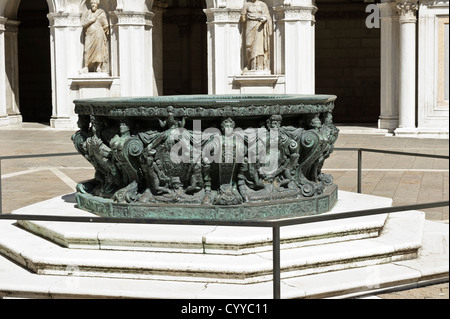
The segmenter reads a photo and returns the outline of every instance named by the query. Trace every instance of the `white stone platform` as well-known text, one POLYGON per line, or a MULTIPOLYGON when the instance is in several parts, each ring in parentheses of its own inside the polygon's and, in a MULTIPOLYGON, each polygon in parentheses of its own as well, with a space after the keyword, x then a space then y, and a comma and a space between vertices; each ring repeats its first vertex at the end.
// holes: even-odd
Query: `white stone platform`
MULTIPOLYGON (((272 298, 272 232, 270 228, 163 225, 78 223, 29 221, 0 221, 0 296, 67 298, 75 297, 92 298, 272 298)), ((281 228, 281 298, 313 298, 336 297, 367 293, 374 290, 448 278, 448 225, 426 221, 422 212, 410 211, 399 213, 345 219, 286 227, 281 228)), ((17 210, 15 214, 94 216, 75 208, 73 193, 17 210)), ((385 198, 340 191, 337 204, 331 213, 391 206, 392 200, 385 198)))

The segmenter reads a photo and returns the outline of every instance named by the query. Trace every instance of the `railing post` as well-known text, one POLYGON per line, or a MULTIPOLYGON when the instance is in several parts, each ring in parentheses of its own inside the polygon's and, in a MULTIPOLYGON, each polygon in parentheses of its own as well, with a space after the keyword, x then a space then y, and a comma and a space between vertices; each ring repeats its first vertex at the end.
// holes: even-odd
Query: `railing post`
POLYGON ((358 149, 358 165, 357 188, 357 193, 361 193, 362 175, 362 150, 360 149, 358 149))
POLYGON ((2 211, 2 179, 1 177, 2 175, 1 170, 2 160, 0 157, 0 214, 4 213, 2 211))
POLYGON ((281 291, 280 284, 280 226, 278 225, 274 225, 273 228, 273 298, 276 299, 280 299, 280 289, 281 291))

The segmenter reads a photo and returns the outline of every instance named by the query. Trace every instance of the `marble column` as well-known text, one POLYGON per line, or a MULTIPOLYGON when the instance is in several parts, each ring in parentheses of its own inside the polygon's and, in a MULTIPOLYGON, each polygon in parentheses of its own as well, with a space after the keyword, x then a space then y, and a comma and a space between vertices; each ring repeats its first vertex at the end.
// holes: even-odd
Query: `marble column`
POLYGON ((399 125, 395 132, 396 135, 417 135, 416 122, 416 35, 416 12, 418 8, 417 0, 402 0, 397 2, 397 7, 399 15, 400 32, 399 33, 399 121, 399 125))
MULTIPOLYGON (((277 16, 277 24, 282 26, 283 33, 281 42, 283 46, 282 50, 284 57, 283 56, 286 86, 286 93, 299 94, 315 94, 315 14, 317 9, 311 0, 294 0, 289 2, 289 6, 285 4, 274 8, 277 16)), ((278 47, 275 57, 275 69, 283 69, 279 66, 280 60, 276 57, 280 51, 278 47)))
POLYGON ((119 52, 119 68, 121 88, 121 96, 151 96, 155 95, 153 64, 153 51, 152 22, 154 14, 150 12, 116 11, 113 13, 116 17, 118 23, 113 27, 117 28, 119 52))
POLYGON ((6 112, 6 71, 5 66, 6 62, 5 51, 5 28, 6 18, 0 17, 0 125, 5 125, 9 124, 8 121, 8 115, 6 112))
POLYGON ((242 52, 242 38, 239 29, 239 25, 241 6, 232 8, 226 8, 224 3, 217 8, 209 8, 204 10, 207 16, 208 50, 208 94, 227 94, 229 91, 229 80, 230 76, 241 74, 243 67, 242 63, 243 59, 242 52))
POLYGON ((81 22, 81 15, 77 13, 66 13, 59 12, 47 14, 50 22, 51 67, 52 85, 52 116, 50 123, 52 128, 70 129, 76 127, 77 116, 74 113, 73 101, 68 83, 70 78, 78 73, 82 66, 83 52, 83 47, 80 39, 80 35, 82 31, 81 22))
POLYGON ((5 36, 5 48, 6 70, 6 108, 10 124, 18 124, 22 122, 22 118, 20 114, 19 105, 19 77, 18 54, 18 28, 21 21, 8 20, 5 25, 6 29, 5 36))
POLYGON ((399 121, 398 96, 398 90, 399 80, 398 76, 399 46, 399 18, 395 2, 384 2, 378 5, 381 12, 381 92, 380 115, 378 123, 378 128, 387 130, 388 132, 392 132, 398 127, 399 121))
POLYGON ((6 101, 6 71, 5 66, 6 62, 5 53, 5 28, 6 18, 0 17, 0 126, 10 124, 7 116, 6 101))

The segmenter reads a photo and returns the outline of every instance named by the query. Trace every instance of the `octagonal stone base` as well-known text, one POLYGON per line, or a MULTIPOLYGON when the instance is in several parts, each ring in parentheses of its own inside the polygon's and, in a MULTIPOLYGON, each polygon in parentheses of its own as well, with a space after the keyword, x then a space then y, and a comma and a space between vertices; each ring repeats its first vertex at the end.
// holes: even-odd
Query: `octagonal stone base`
MULTIPOLYGON (((272 298, 272 245, 271 230, 263 228, 172 225, 148 225, 52 222, 46 221, 0 221, 0 297, 89 298, 272 298)), ((401 213, 369 216, 282 227, 281 232, 281 258, 282 298, 309 298, 342 297, 405 285, 419 284, 439 280, 448 280, 448 225, 426 221, 423 212, 409 211, 401 213)), ((75 200, 72 194, 22 208, 13 214, 27 214, 65 216, 95 216, 74 207, 75 200)), ((339 199, 331 213, 341 213, 350 210, 389 207, 392 199, 340 191, 339 199)))

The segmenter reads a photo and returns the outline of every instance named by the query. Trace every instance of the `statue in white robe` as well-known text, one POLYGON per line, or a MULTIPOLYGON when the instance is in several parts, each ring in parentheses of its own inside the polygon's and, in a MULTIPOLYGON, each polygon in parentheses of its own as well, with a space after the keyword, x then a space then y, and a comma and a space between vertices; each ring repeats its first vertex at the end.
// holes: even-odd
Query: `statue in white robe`
POLYGON ((244 69, 244 73, 248 71, 270 71, 270 40, 273 30, 272 20, 267 5, 263 2, 259 0, 249 0, 244 5, 241 12, 241 21, 244 26, 244 40, 247 63, 244 69))
POLYGON ((84 66, 80 73, 87 73, 91 71, 106 73, 108 72, 108 65, 109 55, 108 44, 109 26, 107 17, 105 11, 99 8, 99 4, 100 0, 90 0, 91 8, 82 18, 82 25, 85 32, 84 55, 84 66))

